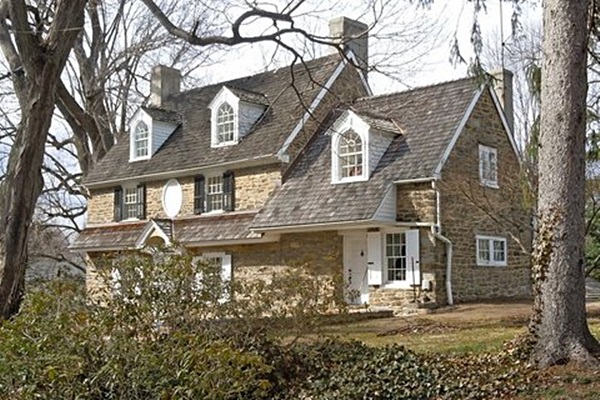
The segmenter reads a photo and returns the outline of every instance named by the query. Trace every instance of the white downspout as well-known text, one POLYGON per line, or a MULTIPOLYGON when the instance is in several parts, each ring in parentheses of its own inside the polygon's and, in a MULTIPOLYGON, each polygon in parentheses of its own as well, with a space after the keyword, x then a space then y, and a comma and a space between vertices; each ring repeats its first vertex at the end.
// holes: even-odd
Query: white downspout
POLYGON ((436 224, 430 228, 434 237, 446 244, 446 254, 447 258, 446 263, 446 278, 445 285, 446 283, 447 301, 448 305, 453 305, 452 284, 452 256, 453 244, 449 239, 441 234, 441 217, 440 194, 434 179, 432 182, 432 187, 435 192, 436 198, 436 224))

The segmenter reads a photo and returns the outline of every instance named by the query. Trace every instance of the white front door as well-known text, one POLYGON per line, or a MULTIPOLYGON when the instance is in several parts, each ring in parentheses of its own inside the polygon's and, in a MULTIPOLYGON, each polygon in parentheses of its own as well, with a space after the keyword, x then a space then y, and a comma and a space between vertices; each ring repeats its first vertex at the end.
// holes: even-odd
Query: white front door
POLYGON ((346 235, 344 237, 344 274, 345 292, 346 300, 351 304, 364 304, 368 302, 369 298, 369 292, 367 274, 367 234, 365 233, 346 235))

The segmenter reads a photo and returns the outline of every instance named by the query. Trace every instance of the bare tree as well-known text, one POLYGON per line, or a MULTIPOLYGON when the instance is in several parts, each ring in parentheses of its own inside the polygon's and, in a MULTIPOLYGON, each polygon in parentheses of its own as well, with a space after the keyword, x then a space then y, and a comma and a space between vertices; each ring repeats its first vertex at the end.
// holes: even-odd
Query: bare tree
POLYGON ((530 325, 535 338, 534 361, 541 366, 574 361, 598 364, 598 360, 591 355, 600 350, 599 344, 589 331, 585 313, 584 211, 587 68, 587 26, 581 21, 588 21, 589 1, 545 0, 544 5, 544 20, 541 113, 539 148, 539 183, 538 204, 539 214, 538 231, 533 256, 534 296, 534 314, 530 325))
POLYGON ((19 103, 21 116, 8 161, 7 175, 1 189, 2 201, 0 215, 5 233, 0 242, 0 310, 3 318, 8 318, 18 310, 22 294, 24 275, 27 257, 26 248, 28 234, 36 202, 42 190, 42 175, 41 171, 46 137, 52 120, 57 85, 72 47, 83 26, 85 0, 57 0, 51 9, 36 9, 33 13, 24 0, 3 0, 0 4, 0 47, 10 67, 14 90, 19 103), (41 22, 47 18, 52 19, 47 26, 41 22))

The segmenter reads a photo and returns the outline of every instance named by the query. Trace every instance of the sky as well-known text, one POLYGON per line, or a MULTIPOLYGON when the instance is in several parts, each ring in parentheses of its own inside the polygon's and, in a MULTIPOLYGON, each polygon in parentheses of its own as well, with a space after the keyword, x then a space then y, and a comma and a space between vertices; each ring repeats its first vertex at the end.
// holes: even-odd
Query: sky
MULTIPOLYGON (((386 74, 370 73, 369 80, 375 94, 380 94, 433 84, 467 76, 467 64, 473 57, 473 47, 470 41, 474 15, 474 5, 472 1, 462 0, 438 0, 428 9, 418 9, 407 2, 397 1, 393 4, 407 4, 396 9, 374 29, 374 36, 387 36, 387 39, 370 39, 369 46, 372 62, 382 66, 386 74), (456 36, 461 54, 467 63, 450 63, 451 46, 456 36), (402 31, 397 38, 391 35, 398 31, 402 31), (427 30, 427 26, 434 26, 433 30, 427 30), (382 56, 391 53, 389 57, 382 56)), ((237 78, 288 64, 290 60, 289 55, 281 51, 275 52, 275 58, 273 62, 273 46, 261 44, 239 48, 235 51, 227 53, 218 64, 204 68, 201 72, 209 83, 237 78)), ((500 46, 500 31, 504 41, 511 41, 511 20, 513 13, 513 6, 511 1, 487 0, 485 10, 481 10, 478 15, 485 46, 500 46)), ((332 18, 342 15, 370 23, 374 20, 371 15, 349 5, 344 9, 339 8, 320 10, 317 16, 305 17, 305 27, 321 35, 327 35, 328 31, 327 22, 332 18)), ((540 20, 542 10, 539 6, 523 6, 520 19, 524 23, 540 20)), ((327 54, 327 49, 310 49, 312 56, 327 54)), ((489 65, 493 69, 500 65, 489 65)))

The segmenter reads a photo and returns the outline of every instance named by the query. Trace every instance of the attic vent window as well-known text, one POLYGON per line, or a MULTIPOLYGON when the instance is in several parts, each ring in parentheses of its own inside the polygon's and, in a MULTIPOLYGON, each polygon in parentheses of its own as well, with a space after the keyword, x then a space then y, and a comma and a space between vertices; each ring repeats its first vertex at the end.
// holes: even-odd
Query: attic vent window
POLYGON ((217 130, 217 144, 223 144, 234 141, 235 127, 235 113, 233 107, 226 102, 218 107, 217 118, 217 122, 216 126, 217 130))
POLYGON ((139 122, 136 126, 134 133, 134 158, 138 159, 139 158, 148 157, 149 151, 149 130, 147 124, 143 122, 139 122))

